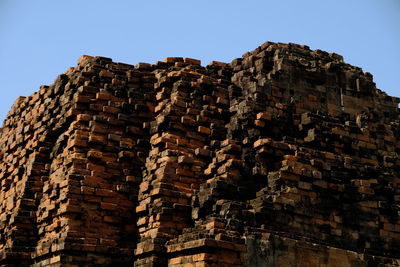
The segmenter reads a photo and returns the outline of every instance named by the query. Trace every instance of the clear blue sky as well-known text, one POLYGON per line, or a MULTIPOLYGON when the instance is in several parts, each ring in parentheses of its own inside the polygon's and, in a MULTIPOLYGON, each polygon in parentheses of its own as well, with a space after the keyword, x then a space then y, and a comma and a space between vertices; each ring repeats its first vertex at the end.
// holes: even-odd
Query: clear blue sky
POLYGON ((167 56, 183 56, 201 59, 204 66, 213 60, 229 62, 266 41, 291 42, 309 45, 313 49, 319 49, 343 55, 346 62, 360 67, 373 74, 378 87, 393 96, 400 96, 400 0, 258 0, 203 0, 199 1, 181 0, 156 0, 146 1, 124 0, 0 0, 0 126, 15 99, 20 95, 27 96, 38 90, 40 85, 52 83, 58 74, 63 73, 68 67, 76 65, 76 60, 83 54, 111 57, 115 61, 133 64, 140 62, 153 63, 167 56))

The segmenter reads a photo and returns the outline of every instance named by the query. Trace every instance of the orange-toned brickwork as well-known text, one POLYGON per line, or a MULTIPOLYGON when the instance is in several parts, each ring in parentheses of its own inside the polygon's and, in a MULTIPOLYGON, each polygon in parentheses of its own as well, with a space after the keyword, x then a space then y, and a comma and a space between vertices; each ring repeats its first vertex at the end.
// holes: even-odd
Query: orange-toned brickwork
POLYGON ((376 88, 371 75, 344 62, 341 56, 299 45, 268 42, 230 63, 213 62, 204 68, 196 59, 171 57, 155 64, 140 63, 135 66, 113 62, 110 58, 82 56, 77 65, 58 77, 51 86, 42 86, 33 96, 19 98, 11 109, 0 132, 0 265, 5 266, 326 266, 400 266, 400 160, 399 99, 388 95, 376 88))

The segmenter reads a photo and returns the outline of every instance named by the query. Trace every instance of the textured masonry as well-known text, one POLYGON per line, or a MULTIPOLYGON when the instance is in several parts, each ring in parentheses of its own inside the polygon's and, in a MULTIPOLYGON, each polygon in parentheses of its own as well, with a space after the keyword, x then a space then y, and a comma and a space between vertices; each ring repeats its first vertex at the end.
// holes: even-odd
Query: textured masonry
POLYGON ((31 96, 18 98, 11 110, 0 132, 0 266, 7 266, 330 266, 400 266, 400 136, 398 100, 377 89, 370 74, 343 62, 341 55, 310 49, 306 46, 268 42, 230 63, 213 62, 204 68, 196 59, 174 57, 155 64, 140 63, 135 66, 112 62, 110 58, 82 56, 75 68, 70 68, 49 86, 43 86, 31 96))

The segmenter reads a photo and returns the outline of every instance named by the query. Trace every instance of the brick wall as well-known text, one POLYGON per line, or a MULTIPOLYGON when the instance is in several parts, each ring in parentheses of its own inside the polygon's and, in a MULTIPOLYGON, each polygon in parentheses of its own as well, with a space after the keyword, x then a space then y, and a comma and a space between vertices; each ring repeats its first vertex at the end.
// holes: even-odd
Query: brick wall
POLYGON ((320 266, 398 266, 400 253, 399 194, 399 99, 388 96, 376 87, 370 74, 343 62, 342 56, 298 45, 268 42, 228 64, 214 61, 204 68, 196 59, 174 57, 155 64, 140 63, 135 66, 113 62, 110 58, 82 56, 77 65, 58 77, 51 86, 43 86, 32 96, 19 98, 11 109, 0 133, 0 263, 4 266, 100 266, 168 266, 320 266))

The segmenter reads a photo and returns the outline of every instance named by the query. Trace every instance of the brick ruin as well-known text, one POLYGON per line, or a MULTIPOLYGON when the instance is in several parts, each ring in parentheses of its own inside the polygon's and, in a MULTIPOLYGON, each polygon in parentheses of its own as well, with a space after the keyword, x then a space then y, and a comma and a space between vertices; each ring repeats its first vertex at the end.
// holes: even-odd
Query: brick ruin
POLYGON ((58 77, 52 85, 41 87, 39 91, 28 97, 20 97, 12 107, 0 133, 0 266, 9 266, 267 266, 400 266, 400 136, 398 98, 392 97, 377 89, 370 74, 343 62, 342 56, 301 45, 268 42, 229 63, 213 62, 204 68, 196 59, 174 57, 155 64, 140 63, 135 66, 113 62, 110 58, 82 56, 77 65, 58 77))

